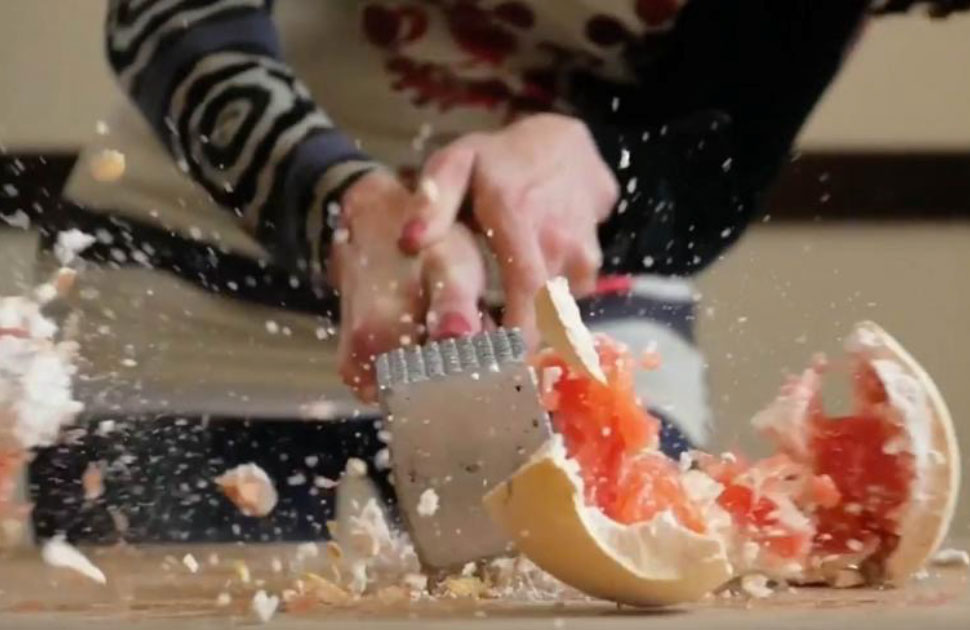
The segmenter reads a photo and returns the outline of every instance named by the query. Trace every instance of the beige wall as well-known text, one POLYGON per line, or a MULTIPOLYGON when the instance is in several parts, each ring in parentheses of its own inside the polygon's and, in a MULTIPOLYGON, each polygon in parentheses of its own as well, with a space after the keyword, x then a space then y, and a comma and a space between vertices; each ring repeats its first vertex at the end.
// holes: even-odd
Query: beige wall
MULTIPOLYGON (((970 15, 939 22, 916 16, 885 18, 874 24, 840 78, 806 129, 802 144, 812 147, 850 146, 935 147, 970 147, 970 82, 966 63, 970 56, 970 15)), ((105 0, 1 0, 0 5, 0 113, 0 142, 11 147, 72 146, 81 143, 92 131, 95 121, 104 113, 113 85, 105 70, 100 36, 105 0)))
POLYGON ((872 24, 826 97, 815 112, 802 136, 802 144, 807 148, 844 147, 871 147, 901 149, 931 147, 966 150, 970 145, 970 52, 970 15, 939 21, 913 15, 882 18, 872 24))
POLYGON ((96 122, 105 112, 111 90, 115 89, 103 57, 101 35, 105 0, 1 0, 0 5, 0 143, 11 148, 70 147, 79 145, 92 134, 96 122))

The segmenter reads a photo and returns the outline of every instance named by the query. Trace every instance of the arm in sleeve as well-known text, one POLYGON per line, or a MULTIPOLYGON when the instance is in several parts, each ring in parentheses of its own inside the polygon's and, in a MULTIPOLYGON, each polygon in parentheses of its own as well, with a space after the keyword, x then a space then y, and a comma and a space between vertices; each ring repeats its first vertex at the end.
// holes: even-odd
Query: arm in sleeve
POLYGON ((589 80, 581 88, 585 95, 600 93, 610 103, 593 103, 587 121, 605 159, 620 179, 623 195, 618 207, 601 229, 607 272, 648 272, 679 275, 698 272, 717 258, 758 214, 763 195, 786 160, 797 133, 840 66, 866 14, 867 0, 690 0, 661 51, 633 51, 629 58, 635 68, 641 62, 643 81, 628 89, 598 85, 589 80))
POLYGON ((261 241, 278 263, 298 271, 321 270, 337 217, 330 201, 355 178, 376 166, 349 139, 337 130, 281 58, 278 37, 271 15, 271 0, 111 0, 106 25, 108 59, 120 83, 176 158, 180 166, 261 241))

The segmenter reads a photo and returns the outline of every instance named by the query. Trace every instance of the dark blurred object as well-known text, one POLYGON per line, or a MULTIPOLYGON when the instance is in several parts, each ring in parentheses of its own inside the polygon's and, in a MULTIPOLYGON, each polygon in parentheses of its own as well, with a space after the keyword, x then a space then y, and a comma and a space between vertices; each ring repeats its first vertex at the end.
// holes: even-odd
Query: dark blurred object
POLYGON ((226 418, 159 416, 123 417, 81 417, 69 441, 39 450, 30 465, 30 498, 33 503, 32 518, 37 538, 44 539, 62 532, 72 541, 92 544, 186 542, 262 542, 318 540, 327 537, 326 522, 334 518, 335 498, 331 483, 319 479, 338 480, 351 457, 364 460, 387 505, 394 506, 393 493, 386 471, 380 471, 372 462, 384 445, 379 439, 376 418, 363 417, 346 421, 267 420, 259 418, 226 418), (229 469, 253 461, 271 477, 280 499, 274 511, 264 519, 244 516, 217 488, 212 479, 229 469), (92 462, 100 467, 103 477, 103 494, 86 500, 81 477, 92 462))
POLYGON ((915 7, 925 9, 930 16, 940 18, 945 17, 955 12, 970 11, 970 0, 874 0, 871 5, 871 11, 875 14, 884 14, 908 12, 915 7))
MULTIPOLYGON (((970 153, 961 151, 810 151, 797 154, 783 170, 768 196, 768 211, 772 221, 795 221, 840 219, 875 220, 970 219, 970 153)), ((103 215, 87 212, 60 199, 60 190, 76 158, 72 152, 46 154, 0 154, 0 229, 14 229, 5 220, 21 208, 30 218, 32 225, 49 239, 58 230, 70 225, 93 231, 95 220, 104 221, 103 215), (5 183, 16 187, 4 192, 5 183)), ((282 282, 284 295, 278 300, 298 309, 320 309, 308 295, 305 300, 284 291, 289 282, 282 282)), ((194 256, 201 259, 212 254, 211 248, 202 247, 194 256)), ((108 253, 103 246, 95 249, 96 258, 108 258, 108 253)), ((121 222, 115 229, 132 231, 131 222, 121 222)), ((228 269, 237 264, 224 263, 228 269)))
POLYGON ((766 198, 767 211, 773 221, 831 221, 836 220, 901 221, 969 219, 970 215, 970 153, 962 151, 829 151, 797 153, 780 174, 766 198))

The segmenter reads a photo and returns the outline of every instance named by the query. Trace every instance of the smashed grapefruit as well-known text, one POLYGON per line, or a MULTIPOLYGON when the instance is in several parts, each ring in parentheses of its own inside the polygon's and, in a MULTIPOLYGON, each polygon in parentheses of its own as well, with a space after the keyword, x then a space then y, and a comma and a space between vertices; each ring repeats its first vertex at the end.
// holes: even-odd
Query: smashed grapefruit
MULTIPOLYGON (((857 324, 846 345, 855 403, 850 414, 833 418, 825 413, 820 397, 821 381, 834 369, 818 360, 800 376, 787 380, 776 400, 753 419, 753 426, 775 445, 777 454, 755 462, 736 454, 713 455, 694 452, 677 464, 658 451, 659 422, 647 412, 634 391, 634 374, 640 364, 624 346, 604 336, 542 332, 551 346, 538 355, 535 365, 557 436, 521 470, 486 496, 486 507, 526 555, 551 574, 587 593, 633 605, 659 605, 694 599, 740 574, 755 573, 798 582, 836 583, 847 570, 864 582, 900 583, 925 563, 948 529, 958 491, 959 459, 950 414, 931 379, 894 339, 873 323, 857 324), (603 379, 574 358, 597 355, 603 379), (590 348, 562 350, 560 345, 586 339, 590 348)), ((543 325, 577 326, 574 318, 547 318, 543 325)), ((562 284, 546 287, 558 295, 546 303, 564 303, 562 284)))

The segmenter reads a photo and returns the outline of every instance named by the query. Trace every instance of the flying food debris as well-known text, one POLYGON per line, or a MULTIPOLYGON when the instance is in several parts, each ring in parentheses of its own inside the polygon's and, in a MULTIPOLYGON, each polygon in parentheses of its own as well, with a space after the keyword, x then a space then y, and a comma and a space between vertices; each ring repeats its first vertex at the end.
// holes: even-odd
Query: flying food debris
POLYGON ((251 574, 247 564, 241 560, 234 563, 234 569, 237 577, 242 584, 249 584, 251 581, 251 574))
POLYGON ((367 475, 368 467, 365 461, 358 458, 348 458, 346 465, 346 474, 351 477, 363 477, 367 475))
POLYGON ((262 517, 268 515, 276 506, 278 499, 278 495, 272 481, 265 471, 254 463, 248 463, 236 467, 215 478, 215 482, 227 497, 245 516, 262 517))
POLYGON ((432 517, 437 511, 439 507, 439 498, 436 492, 433 488, 428 488, 421 493, 417 506, 417 513, 423 517, 432 517))
POLYGON ((254 613, 261 623, 268 623, 274 615, 279 605, 279 598, 274 595, 269 595, 263 590, 259 590, 253 597, 251 604, 251 608, 254 613))
POLYGON ((486 595, 488 591, 488 587, 480 578, 472 576, 452 576, 447 578, 441 583, 440 590, 442 596, 455 599, 466 599, 464 598, 478 599, 486 595))
POLYGON ((429 581, 428 576, 422 573, 406 573, 402 580, 402 583, 413 592, 420 593, 427 591, 429 581))
POLYGON ((334 541, 327 541, 325 548, 326 556, 331 563, 335 563, 340 561, 343 559, 344 555, 343 551, 340 545, 334 541))
POLYGON ((28 230, 30 228, 31 222, 29 215, 21 209, 18 209, 11 214, 7 215, 0 215, 0 219, 12 227, 24 230, 28 230))
POLYGON ((931 562, 934 566, 963 567, 970 566, 970 555, 966 550, 951 548, 945 548, 940 550, 932 557, 931 562))
POLYGON ((216 599, 216 606, 221 608, 226 607, 230 605, 232 600, 230 593, 226 592, 220 592, 216 599))
POLYGON ((42 548, 41 555, 44 562, 50 566, 72 570, 100 584, 106 584, 107 580, 103 572, 82 553, 66 541, 63 536, 56 536, 47 541, 42 548))
POLYGON ((199 571, 200 566, 196 559, 191 553, 187 553, 182 559, 182 563, 189 571, 189 572, 194 574, 199 571))
POLYGON ((296 560, 301 561, 311 558, 319 557, 319 549, 316 543, 312 542, 305 542, 299 544, 296 549, 296 560))
POLYGON ((391 458, 389 449, 383 448, 375 455, 374 462, 375 468, 382 471, 390 468, 391 458))
POLYGON ((59 232, 54 247, 54 253, 59 263, 63 266, 68 266, 75 260, 80 253, 95 243, 97 239, 93 236, 77 229, 73 229, 59 232))
POLYGON ((126 159, 124 154, 116 150, 110 149, 104 149, 95 155, 92 160, 90 166, 90 171, 93 178, 98 182, 107 183, 118 181, 124 175, 126 168, 126 159))
POLYGON ((760 599, 770 597, 774 591, 768 585, 768 578, 762 574, 750 574, 741 577, 741 589, 751 597, 760 599))
POLYGON ((311 572, 304 575, 307 587, 309 591, 317 601, 326 605, 340 606, 350 603, 353 599, 353 594, 332 581, 317 574, 311 572))
POLYGON ((331 489, 335 488, 339 485, 338 481, 331 479, 325 476, 316 476, 314 479, 314 485, 319 488, 324 489, 331 489))
POLYGON ((82 486, 85 500, 90 502, 100 498, 104 492, 102 466, 100 462, 89 462, 82 476, 82 486))

